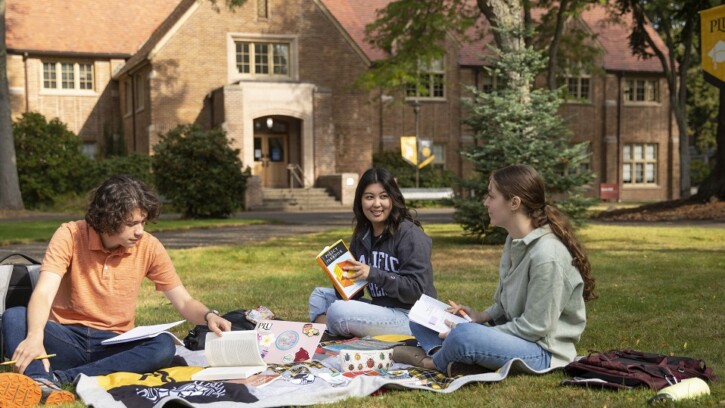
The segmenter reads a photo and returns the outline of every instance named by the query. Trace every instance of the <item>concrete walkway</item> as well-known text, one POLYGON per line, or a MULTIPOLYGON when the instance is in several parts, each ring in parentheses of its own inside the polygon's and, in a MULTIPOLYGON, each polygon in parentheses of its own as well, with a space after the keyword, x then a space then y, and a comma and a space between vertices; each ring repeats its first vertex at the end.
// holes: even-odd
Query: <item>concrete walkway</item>
MULTIPOLYGON (((273 221, 267 224, 262 224, 233 227, 205 228, 186 230, 160 232, 152 233, 169 249, 181 249, 197 247, 225 245, 235 245, 251 242, 258 242, 267 240, 272 238, 321 232, 332 229, 345 228, 352 230, 352 210, 332 210, 323 212, 247 212, 236 214, 235 218, 263 219, 273 221)), ((47 242, 36 242, 27 244, 0 246, 0 259, 11 253, 17 252, 25 254, 41 261, 47 247, 47 242)), ((449 208, 417 209, 419 219, 423 225, 435 223, 453 223, 453 209, 449 208)), ((67 216, 59 221, 59 225, 66 220, 67 216)))

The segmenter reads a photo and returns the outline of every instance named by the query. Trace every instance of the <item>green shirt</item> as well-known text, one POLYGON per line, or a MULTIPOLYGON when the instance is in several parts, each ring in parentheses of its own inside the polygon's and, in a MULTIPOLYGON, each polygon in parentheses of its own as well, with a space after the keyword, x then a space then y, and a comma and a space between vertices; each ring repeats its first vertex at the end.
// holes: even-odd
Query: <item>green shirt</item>
POLYGON ((583 281, 577 268, 572 265, 572 257, 566 247, 551 230, 549 225, 534 230, 522 239, 514 239, 507 237, 500 264, 499 283, 494 296, 495 303, 486 310, 495 324, 494 329, 536 343, 551 354, 551 367, 563 366, 572 361, 577 355, 575 345, 579 340, 586 324, 586 313, 583 295, 583 281))

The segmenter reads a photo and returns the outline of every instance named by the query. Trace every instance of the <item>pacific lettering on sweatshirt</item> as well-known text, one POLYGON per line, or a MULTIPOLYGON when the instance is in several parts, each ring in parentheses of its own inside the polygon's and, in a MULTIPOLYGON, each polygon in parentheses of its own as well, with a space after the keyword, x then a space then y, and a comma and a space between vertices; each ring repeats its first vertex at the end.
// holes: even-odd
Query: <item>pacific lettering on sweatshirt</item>
MULTIPOLYGON (((398 258, 382 251, 373 251, 372 254, 371 259, 367 260, 365 255, 360 255, 359 261, 384 271, 399 274, 399 262, 398 258)), ((384 290, 376 285, 372 283, 368 285, 368 290, 372 297, 377 297, 385 296, 384 290)))

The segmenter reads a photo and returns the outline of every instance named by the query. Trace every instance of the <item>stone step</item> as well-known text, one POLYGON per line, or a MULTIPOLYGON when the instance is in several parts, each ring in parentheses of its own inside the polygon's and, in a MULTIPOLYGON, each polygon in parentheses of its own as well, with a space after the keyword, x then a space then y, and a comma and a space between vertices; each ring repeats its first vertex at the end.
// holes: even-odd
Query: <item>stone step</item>
POLYGON ((262 188, 263 202, 262 206, 254 209, 270 211, 289 211, 312 210, 337 209, 342 208, 342 204, 324 188, 290 189, 286 188, 278 189, 262 188))

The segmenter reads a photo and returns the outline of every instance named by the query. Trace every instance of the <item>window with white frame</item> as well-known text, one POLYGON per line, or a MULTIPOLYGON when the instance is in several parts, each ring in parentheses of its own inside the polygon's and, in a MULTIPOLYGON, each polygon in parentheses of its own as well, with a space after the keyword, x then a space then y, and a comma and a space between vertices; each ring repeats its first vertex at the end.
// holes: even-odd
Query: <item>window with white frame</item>
POLYGON ((94 72, 92 63, 65 62, 53 61, 43 61, 43 89, 50 90, 75 90, 92 91, 94 88, 94 72))
POLYGON ((567 100, 570 101, 587 102, 591 100, 590 91, 590 85, 591 81, 589 76, 580 75, 578 76, 569 76, 565 77, 566 88, 567 92, 567 100))
POLYGON ((406 96, 410 98, 428 98, 441 99, 445 98, 445 66, 442 58, 434 61, 430 64, 419 64, 419 68, 416 76, 418 81, 407 84, 406 91, 406 96))
POLYGON ((235 41, 235 51, 236 69, 239 74, 256 76, 271 77, 291 77, 290 54, 291 44, 284 42, 273 42, 235 41))
POLYGON ((642 144, 625 144, 623 147, 623 184, 628 185, 651 185, 657 183, 657 170, 658 144, 640 143, 642 144))
POLYGON ((634 79, 630 78, 625 80, 624 98, 625 102, 634 103, 643 103, 647 102, 658 103, 660 98, 659 91, 659 81, 656 79, 634 79))

